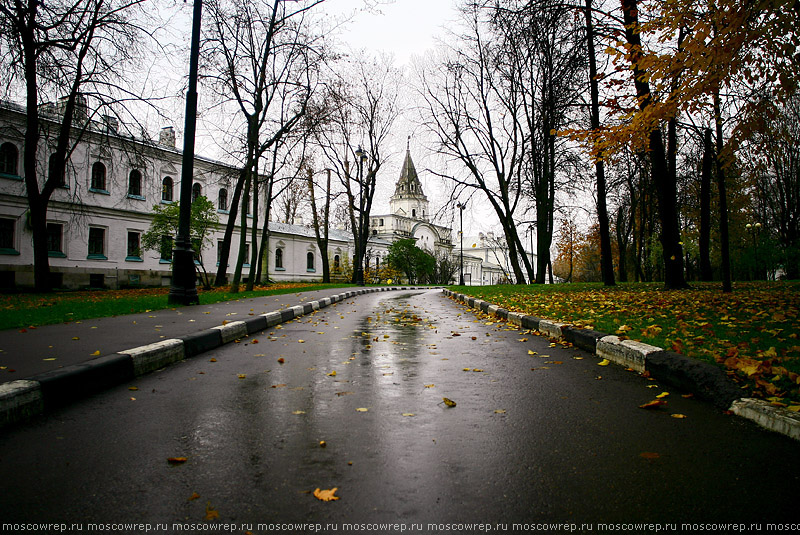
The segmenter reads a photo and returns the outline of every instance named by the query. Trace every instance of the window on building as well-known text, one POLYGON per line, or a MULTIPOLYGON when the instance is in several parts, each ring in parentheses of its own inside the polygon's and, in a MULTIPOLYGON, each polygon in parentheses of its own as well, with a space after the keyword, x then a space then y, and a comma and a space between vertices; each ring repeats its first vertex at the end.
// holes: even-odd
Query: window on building
POLYGON ((170 262, 172 261, 173 247, 173 237, 168 235, 163 235, 161 238, 160 249, 159 247, 161 261, 170 262))
POLYGON ((283 249, 282 248, 278 248, 275 252, 275 268, 278 269, 284 269, 283 249))
POLYGON ((171 202, 173 201, 173 179, 168 176, 163 179, 162 184, 162 194, 161 199, 162 201, 171 202))
POLYGON ((135 231, 128 231, 127 236, 127 255, 126 260, 141 260, 140 233, 135 231))
POLYGON ((219 190, 218 197, 218 210, 223 211, 228 211, 228 195, 226 189, 223 188, 219 190))
POLYGON ((56 184, 62 187, 66 187, 66 163, 59 174, 57 175, 58 162, 57 155, 54 153, 50 155, 48 163, 48 180, 52 179, 56 181, 56 184))
POLYGON ((379 220, 379 226, 384 226, 384 220, 385 219, 381 218, 379 220))
POLYGON ((251 214, 250 207, 250 199, 249 195, 247 195, 243 197, 243 211, 245 215, 249 215, 251 214))
POLYGON ((16 254, 14 234, 15 230, 15 219, 0 218, 0 254, 16 254))
POLYGON ((223 243, 225 243, 221 240, 217 240, 217 245, 216 261, 217 265, 219 265, 221 257, 221 252, 223 247, 223 243))
POLYGON ((315 269, 315 256, 313 252, 308 252, 307 255, 307 271, 314 271, 315 269))
POLYGON ((340 267, 340 255, 335 255, 334 258, 333 267, 334 271, 338 272, 341 268, 340 267))
POLYGON ((198 183, 194 183, 192 187, 192 192, 191 199, 193 203, 198 197, 202 196, 202 186, 198 183))
POLYGON ((142 196, 142 175, 140 171, 134 169, 129 173, 128 194, 129 196, 140 197, 142 196))
POLYGON ((19 153, 17 148, 13 143, 7 142, 0 145, 0 173, 8 175, 18 175, 18 163, 19 153))
POLYGON ((51 256, 64 256, 63 247, 63 225, 58 223, 47 223, 47 233, 48 255, 51 256))
POLYGON ((414 209, 412 209, 412 217, 416 217, 416 210, 414 209))
POLYGON ((245 243, 244 260, 244 264, 242 265, 249 266, 250 264, 250 244, 245 243))
POLYGON ((106 191, 106 167, 103 163, 99 162, 95 162, 92 167, 91 182, 91 189, 95 190, 106 191))
POLYGON ((89 227, 88 252, 88 257, 98 259, 106 259, 105 252, 105 229, 98 227, 89 227))

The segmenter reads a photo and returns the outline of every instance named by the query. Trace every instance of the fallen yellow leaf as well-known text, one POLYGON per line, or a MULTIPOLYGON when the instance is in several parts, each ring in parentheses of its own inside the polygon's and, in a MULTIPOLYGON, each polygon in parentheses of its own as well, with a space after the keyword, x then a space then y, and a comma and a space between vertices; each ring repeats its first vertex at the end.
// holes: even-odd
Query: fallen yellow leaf
POLYGON ((210 521, 219 518, 219 514, 218 511, 213 508, 210 504, 210 502, 207 502, 206 509, 206 514, 204 518, 205 520, 210 521))
POLYGON ((93 356, 98 356, 100 355, 100 351, 98 350, 94 352, 90 355, 93 356))
POLYGON ((171 457, 167 459, 168 463, 173 464, 180 464, 184 463, 189 459, 186 457, 171 457))
POLYGON ((599 366, 608 366, 610 363, 611 362, 607 359, 604 359, 596 364, 599 366))
POLYGON ((670 395, 669 392, 663 392, 655 397, 658 399, 662 399, 669 396, 670 395))
POLYGON ((327 374, 327 376, 336 376, 337 374, 337 373, 335 370, 327 374))
POLYGON ((456 402, 446 397, 443 397, 442 399, 446 406, 450 407, 454 407, 456 406, 456 402))
POLYGON ((367 412, 368 410, 368 408, 357 408, 356 411, 361 412, 367 412))
POLYGON ((240 379, 244 379, 246 378, 246 374, 238 374, 238 378, 240 379))
POLYGON ((686 415, 675 413, 676 414, 671 414, 671 417, 674 418, 678 419, 682 419, 686 418, 686 415))
POLYGON ((334 495, 338 487, 334 487, 333 489, 327 490, 320 490, 320 488, 315 489, 313 494, 318 500, 325 501, 330 501, 339 500, 340 498, 334 495))
POLYGON ((426 388, 432 388, 436 385, 434 384, 427 384, 423 386, 426 388))

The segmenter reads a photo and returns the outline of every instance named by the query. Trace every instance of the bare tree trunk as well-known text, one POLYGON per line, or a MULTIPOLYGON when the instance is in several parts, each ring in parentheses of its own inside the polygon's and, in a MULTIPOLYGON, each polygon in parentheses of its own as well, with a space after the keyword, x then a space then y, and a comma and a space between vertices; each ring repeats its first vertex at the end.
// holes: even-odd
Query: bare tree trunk
POLYGON ((721 115, 719 90, 714 92, 714 115, 716 126, 716 142, 717 148, 716 161, 717 181, 719 196, 720 226, 721 268, 722 274, 723 292, 732 292, 732 287, 730 265, 728 215, 725 171, 726 169, 726 158, 721 115))
POLYGON ((699 256, 700 270, 700 280, 705 281, 710 281, 714 278, 710 259, 711 208, 711 197, 712 163, 714 159, 714 152, 712 142, 712 133, 710 128, 704 129, 704 140, 703 144, 704 148, 701 171, 700 200, 699 256))

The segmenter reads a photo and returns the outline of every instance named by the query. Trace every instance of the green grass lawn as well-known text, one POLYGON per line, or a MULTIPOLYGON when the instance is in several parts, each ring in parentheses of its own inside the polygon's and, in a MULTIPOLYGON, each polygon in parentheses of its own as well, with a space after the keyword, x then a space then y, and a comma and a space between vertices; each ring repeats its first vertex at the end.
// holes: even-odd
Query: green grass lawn
MULTIPOLYGON (((131 314, 176 307, 167 303, 169 288, 145 288, 141 289, 57 292, 46 294, 25 293, 5 295, 0 295, 0 329, 19 328, 60 323, 93 318, 131 314)), ((230 300, 326 289, 353 286, 346 284, 281 283, 260 287, 250 292, 243 291, 233 294, 227 291, 227 287, 206 291, 198 289, 200 304, 210 304, 230 300)))
POLYGON ((800 339, 800 283, 796 282, 735 283, 733 293, 722 293, 719 284, 693 283, 689 290, 663 290, 663 284, 622 284, 608 288, 598 284, 569 284, 520 286, 454 287, 453 290, 496 304, 513 311, 627 337, 692 357, 720 364, 737 373, 737 378, 755 395, 774 399, 786 397, 800 401, 800 339))

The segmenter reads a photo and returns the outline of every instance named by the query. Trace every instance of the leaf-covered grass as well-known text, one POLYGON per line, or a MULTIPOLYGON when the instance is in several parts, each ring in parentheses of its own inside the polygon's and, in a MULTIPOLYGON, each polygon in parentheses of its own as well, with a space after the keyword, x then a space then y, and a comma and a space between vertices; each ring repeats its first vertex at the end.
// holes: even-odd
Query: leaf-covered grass
POLYGON ((453 287, 456 291, 496 304, 513 311, 626 337, 724 366, 754 395, 780 403, 779 398, 786 397, 800 401, 800 283, 796 282, 735 283, 733 293, 722 293, 719 284, 694 283, 688 290, 664 290, 661 284, 622 284, 608 288, 598 284, 572 284, 519 286, 453 287))
MULTIPOLYGON (((6 295, 0 295, 0 330, 4 329, 46 325, 85 319, 131 314, 176 307, 167 303, 169 288, 144 288, 140 289, 56 292, 48 294, 25 293, 6 295)), ((266 286, 261 286, 250 292, 244 291, 234 294, 228 292, 226 287, 205 291, 198 289, 200 304, 207 304, 256 297, 352 286, 347 284, 278 283, 266 286)))

